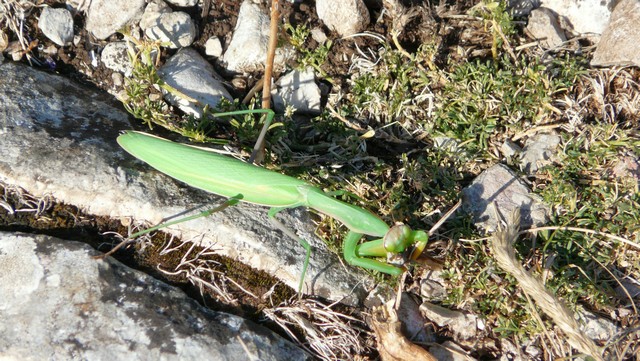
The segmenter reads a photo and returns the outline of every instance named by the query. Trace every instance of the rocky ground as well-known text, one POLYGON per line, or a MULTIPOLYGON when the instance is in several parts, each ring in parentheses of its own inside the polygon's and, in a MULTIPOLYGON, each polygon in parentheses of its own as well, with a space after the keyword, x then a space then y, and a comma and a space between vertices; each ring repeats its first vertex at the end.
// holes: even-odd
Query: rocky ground
POLYGON ((589 355, 595 359, 633 360, 639 349, 640 248, 639 244, 640 114, 638 30, 640 7, 635 1, 495 2, 351 1, 281 2, 272 98, 276 124, 268 133, 265 167, 309 182, 327 191, 346 190, 343 200, 376 213, 388 224, 400 221, 416 229, 436 229, 422 257, 407 264, 409 272, 399 278, 378 275, 344 264, 340 249, 347 230, 331 218, 296 209, 278 216, 314 249, 300 299, 296 291, 305 256, 299 244, 275 229, 263 207, 242 205, 132 241, 105 261, 93 259, 137 230, 203 204, 221 203, 221 199, 172 180, 128 156, 114 141, 122 129, 141 129, 184 142, 207 142, 236 157, 246 157, 263 125, 255 115, 215 118, 214 110, 259 109, 269 33, 269 4, 257 1, 0 1, 2 137, 0 144, 0 210, 1 318, 17 320, 1 326, 0 351, 13 357, 178 359, 250 357, 260 359, 527 359, 535 360, 589 355), (463 206, 442 225, 435 226, 460 198, 463 206))

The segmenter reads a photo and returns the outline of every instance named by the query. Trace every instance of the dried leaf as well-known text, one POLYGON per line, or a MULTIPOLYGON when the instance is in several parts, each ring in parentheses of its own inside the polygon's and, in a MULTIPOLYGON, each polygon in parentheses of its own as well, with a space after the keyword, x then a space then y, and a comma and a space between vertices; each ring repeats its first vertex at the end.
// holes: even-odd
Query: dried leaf
POLYGON ((398 319, 397 314, 391 302, 381 306, 374 308, 372 317, 369 324, 376 334, 377 345, 382 361, 402 361, 406 360, 423 361, 438 361, 435 357, 426 350, 419 346, 410 342, 401 332, 401 323, 398 319))

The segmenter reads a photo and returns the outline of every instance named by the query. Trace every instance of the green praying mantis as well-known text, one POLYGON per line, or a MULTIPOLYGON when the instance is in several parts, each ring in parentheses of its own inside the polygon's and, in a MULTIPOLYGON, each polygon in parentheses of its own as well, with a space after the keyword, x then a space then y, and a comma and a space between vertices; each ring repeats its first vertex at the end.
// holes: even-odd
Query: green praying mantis
MULTIPOLYGON (((366 210, 339 200, 318 188, 303 181, 219 154, 211 150, 173 142, 159 137, 136 131, 126 131, 116 139, 120 146, 129 153, 159 171, 191 186, 228 198, 223 205, 195 216, 171 222, 173 224, 210 214, 242 201, 269 207, 268 215, 270 220, 286 234, 299 242, 306 251, 298 292, 301 293, 311 254, 311 247, 307 241, 299 237, 277 220, 276 215, 282 210, 299 207, 308 207, 342 222, 349 230, 343 245, 344 258, 349 264, 395 276, 402 274, 405 269, 376 259, 391 256, 404 255, 413 260, 421 254, 427 244, 430 233, 420 230, 413 230, 405 225, 397 225, 390 227, 377 216, 366 210), (363 243, 359 241, 366 236, 377 238, 363 243)), ((226 116, 253 112, 266 113, 265 130, 275 114, 271 109, 219 113, 214 116, 226 116)), ((169 224, 165 224, 142 232, 147 232, 169 224)), ((439 223, 445 220, 446 216, 439 223)))

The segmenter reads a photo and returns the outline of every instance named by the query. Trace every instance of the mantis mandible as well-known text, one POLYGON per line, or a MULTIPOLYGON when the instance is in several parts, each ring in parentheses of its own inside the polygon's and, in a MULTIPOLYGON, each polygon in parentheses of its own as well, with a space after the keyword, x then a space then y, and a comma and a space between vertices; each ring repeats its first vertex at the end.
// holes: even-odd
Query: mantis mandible
MULTIPOLYGON (((352 265, 396 276, 405 272, 403 268, 380 261, 373 258, 410 253, 410 258, 415 259, 421 254, 427 243, 429 234, 420 230, 415 231, 404 225, 389 226, 377 216, 366 210, 339 200, 318 188, 303 181, 198 147, 173 142, 159 137, 136 131, 127 131, 116 139, 120 146, 133 156, 145 162, 155 169, 189 185, 215 194, 230 198, 229 206, 241 201, 270 207, 268 214, 271 221, 287 235, 299 241, 306 253, 298 291, 301 292, 311 254, 311 248, 308 242, 289 230, 276 219, 277 213, 285 209, 300 207, 307 207, 334 218, 343 223, 349 230, 344 242, 343 251, 345 260, 352 265), (376 237, 377 239, 359 243, 364 236, 376 237)), ((275 114, 270 109, 261 113, 267 113, 267 123, 275 114)), ((237 112, 219 113, 219 115, 239 114, 237 112)))

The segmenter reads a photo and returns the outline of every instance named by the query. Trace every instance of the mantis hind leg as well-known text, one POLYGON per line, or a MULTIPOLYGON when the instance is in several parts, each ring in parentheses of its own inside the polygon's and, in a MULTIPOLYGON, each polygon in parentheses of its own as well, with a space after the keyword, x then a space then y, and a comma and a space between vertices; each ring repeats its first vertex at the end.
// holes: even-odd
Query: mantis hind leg
POLYGON ((131 241, 140 236, 151 232, 177 224, 189 221, 195 219, 208 216, 216 212, 218 212, 235 205, 242 200, 243 196, 241 193, 228 199, 222 204, 210 209, 200 212, 200 213, 171 221, 163 222, 157 225, 135 233, 128 236, 128 239, 123 241, 107 252, 102 255, 93 257, 96 259, 103 259, 111 255, 131 241))
MULTIPOLYGON (((363 235, 352 231, 350 231, 347 235, 344 242, 344 257, 347 262, 352 265, 396 276, 401 275, 404 271, 403 269, 383 262, 372 259, 359 256, 360 252, 358 244, 363 235)), ((376 241, 372 241, 374 245, 376 241)))
POLYGON ((311 247, 309 243, 289 229, 276 218, 276 214, 281 211, 288 208, 295 208, 296 206, 284 208, 271 208, 268 213, 269 218, 274 225, 288 236, 293 239, 297 240, 304 248, 306 253, 302 271, 300 278, 298 289, 298 293, 301 295, 311 254, 311 247))

